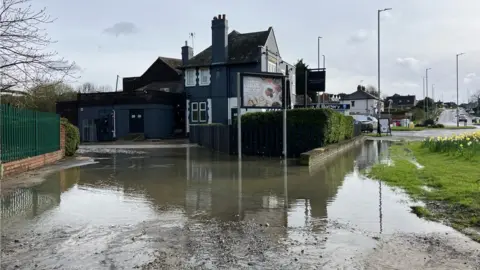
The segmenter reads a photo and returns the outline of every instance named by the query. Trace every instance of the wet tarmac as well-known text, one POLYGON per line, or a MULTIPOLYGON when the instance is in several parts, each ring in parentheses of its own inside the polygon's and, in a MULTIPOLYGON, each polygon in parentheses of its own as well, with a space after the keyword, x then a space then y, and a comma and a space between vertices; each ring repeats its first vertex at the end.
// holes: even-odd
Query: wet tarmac
POLYGON ((1 198, 2 250, 1 269, 274 269, 477 269, 480 264, 480 245, 447 226, 423 220, 410 213, 409 206, 413 204, 404 193, 361 175, 360 171, 378 162, 388 162, 388 143, 380 141, 370 141, 321 166, 311 169, 294 165, 284 166, 280 159, 263 159, 245 158, 240 167, 235 158, 211 152, 199 147, 170 147, 138 149, 97 148, 93 145, 82 149, 84 155, 92 156, 98 163, 81 167, 66 169, 50 175, 45 182, 32 188, 18 189, 1 198))

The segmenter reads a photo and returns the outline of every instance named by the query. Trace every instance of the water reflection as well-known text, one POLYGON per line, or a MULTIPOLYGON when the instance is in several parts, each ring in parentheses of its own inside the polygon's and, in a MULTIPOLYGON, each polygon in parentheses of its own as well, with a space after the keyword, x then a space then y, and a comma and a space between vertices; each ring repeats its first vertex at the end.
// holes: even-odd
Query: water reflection
POLYGON ((33 203, 22 198, 50 197, 55 199, 46 207, 42 201, 42 209, 60 204, 60 193, 68 193, 70 189, 92 192, 100 190, 104 196, 123 194, 127 198, 134 198, 149 202, 148 206, 159 212, 173 208, 181 210, 188 218, 203 219, 214 219, 226 221, 243 220, 257 220, 261 222, 268 222, 273 226, 286 226, 297 223, 296 219, 303 219, 302 224, 314 224, 316 219, 321 219, 327 216, 326 206, 333 199, 346 174, 354 171, 354 161, 359 155, 363 156, 366 147, 356 148, 341 157, 318 168, 313 172, 305 168, 293 166, 287 169, 280 160, 264 160, 246 159, 240 164, 230 158, 196 147, 194 148, 153 150, 142 156, 135 156, 124 154, 101 154, 94 156, 99 159, 99 163, 85 167, 68 169, 50 176, 48 181, 37 187, 18 191, 2 199, 2 218, 8 218, 28 209, 30 218, 40 214, 38 203, 33 203), (21 206, 16 200, 24 202, 21 206), (289 217, 287 210, 292 213, 289 217), (297 214, 303 212, 302 217, 297 214))

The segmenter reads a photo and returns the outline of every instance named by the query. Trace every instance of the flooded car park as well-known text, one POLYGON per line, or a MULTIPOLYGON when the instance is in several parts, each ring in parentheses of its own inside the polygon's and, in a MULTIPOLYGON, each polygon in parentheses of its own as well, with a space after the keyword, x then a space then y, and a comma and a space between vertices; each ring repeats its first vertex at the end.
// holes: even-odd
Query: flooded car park
POLYGON ((300 167, 290 163, 286 171, 280 159, 247 158, 239 165, 235 158, 188 145, 174 148, 118 149, 99 150, 92 147, 82 150, 83 155, 92 156, 98 163, 82 167, 71 168, 54 173, 42 184, 28 189, 19 189, 2 197, 2 269, 133 269, 225 269, 236 268, 287 269, 312 268, 327 269, 343 267, 383 269, 387 267, 406 269, 451 267, 446 269, 475 269, 478 265, 479 245, 447 226, 421 219, 410 212, 408 197, 399 190, 394 190, 380 182, 362 176, 361 171, 378 162, 388 162, 388 142, 370 141, 316 168, 300 167))

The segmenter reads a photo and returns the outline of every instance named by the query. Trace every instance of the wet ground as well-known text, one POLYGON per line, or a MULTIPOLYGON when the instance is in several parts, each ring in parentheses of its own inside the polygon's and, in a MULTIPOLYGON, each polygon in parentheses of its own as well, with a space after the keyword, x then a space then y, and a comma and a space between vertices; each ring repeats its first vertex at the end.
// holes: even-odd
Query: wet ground
POLYGON ((401 191, 395 191, 379 182, 363 177, 359 172, 377 162, 388 162, 387 142, 370 141, 365 144, 322 166, 312 169, 292 165, 285 167, 279 159, 246 159, 240 166, 233 158, 213 153, 199 147, 178 146, 174 148, 166 146, 142 149, 132 147, 98 148, 91 146, 82 148, 82 154, 95 158, 98 163, 60 171, 49 176, 46 182, 32 188, 19 189, 2 197, 1 203, 2 231, 1 269, 268 269, 480 269, 480 245, 448 227, 420 219, 410 212, 409 206, 413 204, 401 191))

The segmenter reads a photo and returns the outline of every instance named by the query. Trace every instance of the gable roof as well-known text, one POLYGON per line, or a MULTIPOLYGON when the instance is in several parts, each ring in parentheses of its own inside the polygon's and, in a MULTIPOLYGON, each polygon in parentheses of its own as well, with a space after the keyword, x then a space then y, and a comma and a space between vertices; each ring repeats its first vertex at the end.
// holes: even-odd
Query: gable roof
POLYGON ((351 94, 346 95, 341 99, 344 100, 364 100, 373 99, 378 100, 383 102, 381 99, 367 92, 361 90, 357 90, 351 94))
MULTIPOLYGON (((254 62, 258 61, 260 57, 258 47, 265 45, 270 33, 273 29, 271 27, 265 31, 246 33, 242 34, 234 30, 228 35, 228 64, 232 64, 254 62)), ((189 60, 184 67, 188 67, 207 66, 211 65, 212 59, 212 47, 210 46, 189 60)))
POLYGON ((182 70, 178 69, 182 66, 182 60, 180 59, 165 57, 158 57, 152 65, 143 73, 141 77, 145 74, 152 68, 153 68, 157 61, 161 61, 177 72, 180 76, 182 70))
POLYGON ((395 105, 415 105, 416 96, 414 95, 408 95, 404 96, 396 94, 392 95, 394 96, 390 96, 386 98, 387 101, 392 100, 392 104, 395 105))

